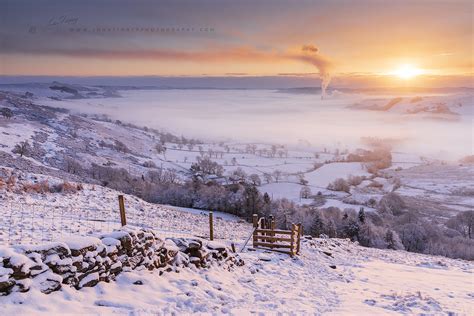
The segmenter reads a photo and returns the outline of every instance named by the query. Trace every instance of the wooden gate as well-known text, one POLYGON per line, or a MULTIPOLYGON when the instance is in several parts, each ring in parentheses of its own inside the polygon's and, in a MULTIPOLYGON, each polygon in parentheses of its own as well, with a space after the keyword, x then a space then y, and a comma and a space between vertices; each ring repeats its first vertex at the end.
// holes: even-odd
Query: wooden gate
POLYGON ((288 254, 292 256, 300 253, 300 241, 302 233, 302 224, 291 224, 291 230, 285 230, 275 229, 275 221, 272 215, 269 219, 263 218, 258 219, 258 215, 254 214, 253 219, 254 230, 253 235, 253 246, 256 248, 265 248, 274 251, 288 254))

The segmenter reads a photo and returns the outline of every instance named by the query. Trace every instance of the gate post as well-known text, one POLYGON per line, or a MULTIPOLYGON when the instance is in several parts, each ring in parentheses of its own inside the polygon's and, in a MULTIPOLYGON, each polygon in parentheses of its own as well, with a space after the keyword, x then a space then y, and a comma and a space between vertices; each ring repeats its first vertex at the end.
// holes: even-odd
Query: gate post
POLYGON ((302 224, 300 223, 297 224, 298 231, 297 240, 297 244, 296 253, 299 254, 300 252, 300 246, 302 231, 302 224))
POLYGON ((254 229, 253 234, 253 244, 255 248, 255 244, 258 242, 257 237, 258 221, 258 216, 257 214, 253 214, 252 221, 253 219, 253 225, 254 229))
POLYGON ((291 226, 291 234, 290 251, 290 255, 292 258, 295 253, 295 242, 294 238, 297 236, 295 236, 296 230, 296 226, 297 225, 293 224, 291 226))
MULTIPOLYGON (((274 217, 275 216, 271 215, 269 217, 269 226, 268 228, 273 231, 274 229, 275 231, 275 222, 274 217)), ((275 235, 275 233, 270 231, 269 236, 274 237, 275 235)), ((273 243, 274 243, 274 240, 272 239, 268 242, 273 243)))

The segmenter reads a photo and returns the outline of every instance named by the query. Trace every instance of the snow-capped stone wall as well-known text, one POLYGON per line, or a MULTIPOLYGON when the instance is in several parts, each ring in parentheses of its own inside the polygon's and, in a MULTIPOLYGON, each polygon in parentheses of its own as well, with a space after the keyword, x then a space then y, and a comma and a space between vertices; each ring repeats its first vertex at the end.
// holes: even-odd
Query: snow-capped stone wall
POLYGON ((117 275, 124 271, 130 271, 138 268, 151 270, 160 269, 160 273, 174 271, 179 272, 180 268, 187 267, 193 265, 198 268, 206 268, 216 264, 220 265, 224 264, 229 268, 235 265, 243 265, 243 261, 235 256, 231 252, 225 245, 196 238, 172 238, 161 241, 152 230, 134 229, 125 227, 118 231, 100 236, 100 238, 90 237, 78 237, 63 239, 62 241, 35 246, 28 246, 0 247, 0 295, 7 295, 13 292, 26 292, 32 287, 38 287, 42 292, 47 294, 60 289, 63 284, 78 288, 95 286, 100 281, 109 282, 114 280, 117 275))

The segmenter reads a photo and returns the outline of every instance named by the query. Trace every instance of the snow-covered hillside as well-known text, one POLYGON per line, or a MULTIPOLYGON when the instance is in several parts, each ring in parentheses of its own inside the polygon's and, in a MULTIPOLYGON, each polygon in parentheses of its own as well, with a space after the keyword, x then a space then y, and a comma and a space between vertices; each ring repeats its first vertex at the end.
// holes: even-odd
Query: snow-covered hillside
POLYGON ((309 239, 303 238, 302 254, 292 259, 286 255, 248 249, 240 255, 246 264, 230 271, 218 268, 206 269, 191 268, 161 275, 156 272, 145 270, 121 273, 115 282, 101 283, 94 287, 77 290, 65 287, 60 291, 45 295, 34 289, 26 293, 15 293, 6 297, 0 297, 0 313, 5 314, 53 314, 66 312, 73 314, 117 314, 121 315, 140 314, 188 314, 192 313, 241 315, 282 313, 288 314, 367 315, 413 314, 434 315, 472 315, 474 298, 473 273, 474 265, 468 262, 397 251, 368 249, 345 240, 333 239, 309 239))
MULTIPOLYGON (((371 210, 376 202, 385 194, 393 191, 410 197, 421 203, 426 201, 425 193, 433 189, 430 183, 438 183, 439 177, 434 178, 435 174, 465 175, 463 182, 456 182, 457 190, 435 190, 440 204, 450 215, 473 206, 472 197, 457 193, 460 188, 474 185, 470 176, 473 172, 471 166, 459 166, 452 161, 448 167, 434 157, 421 159, 418 154, 399 152, 392 153, 392 168, 377 177, 368 173, 363 162, 344 162, 348 148, 342 145, 329 148, 302 143, 294 146, 262 143, 206 142, 190 139, 184 143, 169 137, 163 145, 167 150, 159 152, 155 149, 163 135, 152 129, 132 125, 102 117, 85 117, 59 109, 38 106, 42 99, 33 99, 7 92, 0 95, 0 105, 14 110, 15 115, 11 118, 0 117, 0 154, 4 165, 37 173, 45 173, 68 178, 80 175, 75 162, 80 163, 82 169, 90 169, 92 164, 123 169, 137 177, 146 176, 149 171, 172 170, 178 179, 185 180, 191 177, 190 167, 202 157, 208 157, 223 167, 223 175, 215 180, 225 183, 235 173, 249 177, 253 175, 257 178, 256 184, 262 193, 267 192, 272 198, 286 198, 298 204, 312 204, 314 199, 300 196, 304 186, 310 189, 310 197, 320 193, 326 198, 317 203, 319 207, 364 208, 371 210), (356 176, 365 177, 364 181, 359 185, 355 183, 347 193, 327 190, 328 184, 339 178, 346 179, 356 176), (32 149, 28 156, 17 160, 12 153, 13 147, 23 141, 29 141, 32 149), (398 186, 393 184, 400 179, 398 186), (424 168, 428 163, 430 167, 424 168)), ((89 102, 82 99, 76 102, 89 102)))
MULTIPOLYGON (((214 211, 214 237, 229 246, 233 243, 239 251, 253 230, 248 218, 265 202, 266 212, 279 216, 280 225, 288 226, 296 215, 307 222, 306 231, 316 235, 312 229, 318 215, 341 231, 355 219, 375 247, 385 247, 385 234, 395 225, 418 238, 440 253, 449 255, 448 247, 461 240, 465 241, 451 256, 465 258, 473 255, 463 228, 442 226, 459 214, 473 209, 474 167, 469 156, 462 160, 445 161, 436 156, 425 156, 400 150, 374 150, 374 142, 397 144, 401 140, 377 138, 376 128, 363 149, 354 144, 313 145, 303 140, 297 144, 201 140, 192 135, 178 136, 161 129, 135 125, 101 115, 86 115, 51 105, 59 101, 45 100, 44 87, 37 87, 34 97, 18 90, 0 93, 0 130, 0 244, 37 243, 59 240, 67 236, 97 236, 121 227, 117 195, 124 194, 127 220, 130 226, 154 229, 160 237, 209 237, 209 209, 225 209, 243 217, 214 211), (427 225, 413 227, 413 218, 427 225), (161 205, 163 200, 182 207, 161 205), (446 243, 433 244, 437 237, 446 243)), ((53 314, 63 312, 66 305, 71 313, 102 314, 180 314, 199 313, 222 314, 280 313, 297 314, 448 314, 471 315, 474 296, 472 262, 400 251, 366 248, 344 239, 316 239, 303 237, 302 255, 294 258, 248 247, 240 255, 246 265, 230 270, 220 269, 206 270, 188 269, 162 275, 144 270, 123 273, 113 282, 78 291, 66 288, 46 296, 37 290, 0 297, 0 314, 53 314)), ((388 109, 366 108, 364 101, 347 111, 367 110, 389 115, 411 115, 406 111, 420 108, 420 114, 446 115, 417 105, 443 101, 428 97, 414 100, 395 100, 388 109)), ((82 99, 90 87, 66 86, 52 92, 73 94, 75 100, 69 104, 97 107, 97 98, 82 99)), ((455 116, 463 120, 472 116, 463 104, 455 116)), ((101 89, 104 106, 110 111, 112 102, 101 89)), ((460 97, 458 101, 468 106, 469 100, 460 97)))
MULTIPOLYGON (((13 187, 0 187, 0 205, 3 215, 0 219, 0 244, 31 243, 36 243, 44 241, 52 241, 66 236, 98 234, 111 231, 120 227, 120 218, 118 200, 118 195, 123 193, 99 185, 89 184, 80 184, 80 189, 73 192, 49 193, 24 192, 25 184, 30 185, 46 183, 50 187, 63 184, 63 180, 56 177, 33 174, 17 173, 19 179, 13 187)), ((162 237, 183 236, 209 236, 209 218, 208 211, 164 206, 148 203, 134 196, 125 194, 124 198, 125 202, 127 223, 132 226, 153 228, 162 237)), ((216 239, 222 239, 239 241, 247 238, 252 230, 251 225, 244 220, 226 213, 214 212, 214 235, 216 239)), ((13 171, 0 167, 0 173, 13 171)), ((73 189, 76 184, 72 183, 73 189)))

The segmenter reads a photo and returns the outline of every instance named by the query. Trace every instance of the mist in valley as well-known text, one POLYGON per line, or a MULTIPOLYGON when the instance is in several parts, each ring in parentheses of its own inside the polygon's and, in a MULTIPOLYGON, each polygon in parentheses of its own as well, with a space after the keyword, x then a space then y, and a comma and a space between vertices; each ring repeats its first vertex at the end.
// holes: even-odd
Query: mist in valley
MULTIPOLYGON (((303 143, 310 144, 316 148, 327 147, 327 148, 354 149, 362 145, 361 139, 368 137, 393 140, 394 150, 423 155, 435 156, 440 159, 454 160, 472 154, 473 143, 472 106, 472 97, 464 97, 467 103, 463 105, 468 114, 455 117, 435 117, 393 112, 368 110, 364 108, 352 108, 356 105, 365 104, 369 107, 376 103, 383 104, 388 103, 395 96, 372 96, 361 94, 349 94, 335 93, 322 101, 318 95, 286 93, 275 90, 213 90, 172 89, 168 90, 134 90, 120 91, 121 98, 109 98, 51 101, 43 101, 43 104, 66 108, 76 112, 91 114, 104 114, 113 119, 155 128, 190 137, 197 137, 208 141, 222 140, 240 142, 262 142, 295 145, 303 143)), ((405 99, 413 99, 417 96, 404 96, 405 99)))

